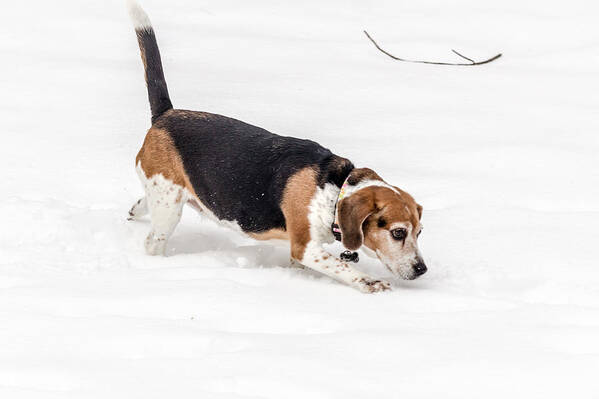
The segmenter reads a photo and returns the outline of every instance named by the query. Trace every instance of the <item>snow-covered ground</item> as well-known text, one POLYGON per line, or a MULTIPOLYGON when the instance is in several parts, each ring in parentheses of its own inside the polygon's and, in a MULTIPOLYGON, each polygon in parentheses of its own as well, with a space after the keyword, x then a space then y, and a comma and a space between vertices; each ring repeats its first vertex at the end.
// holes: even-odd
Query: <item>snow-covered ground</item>
MULTIPOLYGON (((122 0, 3 2, 0 18, 0 109, 2 122, 0 224, 0 398, 546 398, 596 398, 599 394, 599 54, 598 4, 589 0, 317 1, 147 0, 143 3, 156 28, 172 99, 176 107, 210 111, 234 117, 282 134, 314 139, 412 193, 425 208, 421 248, 430 270, 420 281, 397 281, 392 292, 368 296, 315 274, 288 267, 287 248, 244 238, 203 219, 188 207, 169 245, 169 258, 146 257, 142 244, 149 222, 126 222, 127 210, 143 194, 134 169, 134 158, 149 125, 149 112, 137 44, 122 0), (503 51, 505 57, 486 66, 457 68, 397 63, 375 50, 361 30, 367 29, 384 48, 403 57, 455 60, 451 47, 479 60, 503 51)), ((387 276, 379 263, 364 257, 359 265, 375 274, 387 276)))

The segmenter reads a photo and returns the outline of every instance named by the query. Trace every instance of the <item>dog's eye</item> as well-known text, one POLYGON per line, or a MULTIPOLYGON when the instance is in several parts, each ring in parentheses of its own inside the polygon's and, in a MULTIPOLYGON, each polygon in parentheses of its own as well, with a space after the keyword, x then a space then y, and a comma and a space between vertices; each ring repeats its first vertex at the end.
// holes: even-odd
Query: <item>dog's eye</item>
POLYGON ((396 240, 403 240, 406 238, 407 234, 407 230, 404 228, 399 228, 391 231, 391 233, 392 237, 396 240))
POLYGON ((417 239, 419 237, 423 230, 423 228, 422 226, 420 230, 417 234, 417 239))

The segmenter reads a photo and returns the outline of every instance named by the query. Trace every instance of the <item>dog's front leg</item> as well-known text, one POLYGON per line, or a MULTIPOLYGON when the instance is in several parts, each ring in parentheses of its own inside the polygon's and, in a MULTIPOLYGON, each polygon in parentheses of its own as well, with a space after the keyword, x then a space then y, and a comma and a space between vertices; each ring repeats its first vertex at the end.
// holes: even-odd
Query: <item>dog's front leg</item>
MULTIPOLYGON (((372 293, 390 289, 390 284, 384 281, 375 279, 360 271, 330 254, 323 248, 318 231, 328 231, 331 221, 323 222, 323 213, 331 217, 334 211, 330 201, 326 200, 326 192, 318 188, 316 172, 310 166, 297 172, 289 179, 285 188, 281 208, 285 217, 286 226, 291 246, 291 258, 303 265, 353 287, 363 292, 372 293)), ((338 191, 332 194, 337 197, 338 191)))
POLYGON ((307 267, 326 275, 334 279, 349 285, 365 293, 374 293, 390 289, 390 284, 386 281, 373 278, 362 272, 356 269, 347 263, 332 255, 328 252, 318 242, 310 241, 304 249, 302 259, 298 261, 307 267))

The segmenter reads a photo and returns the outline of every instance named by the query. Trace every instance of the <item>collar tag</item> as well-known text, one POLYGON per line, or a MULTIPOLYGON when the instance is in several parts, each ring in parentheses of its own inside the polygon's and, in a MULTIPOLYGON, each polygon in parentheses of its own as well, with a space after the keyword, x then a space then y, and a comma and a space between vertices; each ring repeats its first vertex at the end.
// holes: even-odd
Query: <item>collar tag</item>
POLYGON ((354 252, 347 250, 340 254, 340 258, 342 261, 358 263, 359 261, 359 257, 357 252, 354 252))

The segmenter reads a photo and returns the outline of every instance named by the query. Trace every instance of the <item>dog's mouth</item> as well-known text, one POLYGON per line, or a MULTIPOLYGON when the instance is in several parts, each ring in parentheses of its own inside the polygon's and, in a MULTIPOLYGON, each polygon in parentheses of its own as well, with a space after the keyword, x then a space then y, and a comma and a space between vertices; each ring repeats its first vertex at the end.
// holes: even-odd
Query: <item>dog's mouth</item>
POLYGON ((366 255, 372 258, 377 259, 391 272, 393 276, 398 277, 404 280, 415 280, 424 274, 427 269, 419 255, 416 262, 416 263, 403 266, 393 266, 393 262, 388 262, 384 255, 378 250, 373 250, 365 246, 364 245, 361 249, 366 255))
POLYGON ((389 266, 386 263, 385 265, 391 272, 394 276, 399 277, 404 280, 414 280, 420 276, 413 272, 406 272, 401 269, 394 269, 389 266))
POLYGON ((415 273, 404 270, 409 268, 403 268, 401 267, 397 268, 389 266, 388 264, 381 259, 380 258, 381 263, 396 277, 398 277, 402 279, 403 280, 414 280, 418 278, 419 276, 415 273))
POLYGON ((389 265, 392 262, 388 262, 385 257, 381 254, 379 250, 373 251, 369 250, 365 252, 368 254, 370 251, 371 256, 375 257, 394 275, 392 276, 398 277, 404 280, 415 280, 418 276, 413 271, 411 266, 405 267, 401 266, 397 267, 389 265))
POLYGON ((405 280, 414 280, 426 273, 427 269, 423 261, 419 261, 415 264, 411 265, 406 268, 401 268, 394 269, 386 265, 389 270, 395 275, 405 280))

